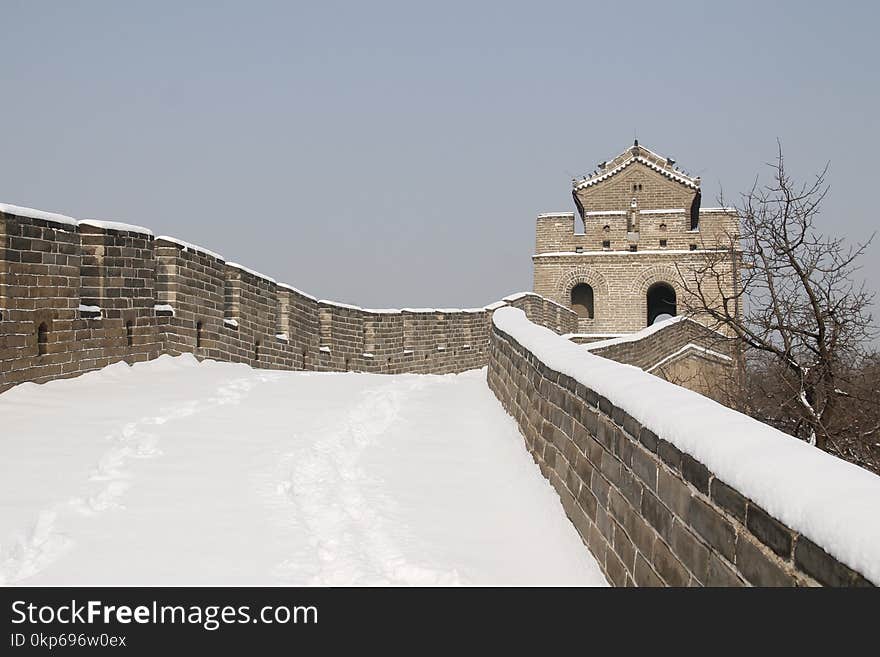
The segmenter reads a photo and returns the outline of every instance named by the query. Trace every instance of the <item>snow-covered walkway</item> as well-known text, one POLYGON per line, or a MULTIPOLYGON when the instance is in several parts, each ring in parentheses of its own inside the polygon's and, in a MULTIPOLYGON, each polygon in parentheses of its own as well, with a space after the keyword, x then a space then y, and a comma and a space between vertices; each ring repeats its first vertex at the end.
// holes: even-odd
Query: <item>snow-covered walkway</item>
POLYGON ((564 514, 559 499, 529 458, 513 420, 505 414, 485 384, 485 370, 445 376, 290 373, 255 370, 243 365, 203 362, 185 355, 130 367, 122 363, 70 380, 17 386, 0 397, 0 584, 47 584, 606 584, 601 573, 564 514))

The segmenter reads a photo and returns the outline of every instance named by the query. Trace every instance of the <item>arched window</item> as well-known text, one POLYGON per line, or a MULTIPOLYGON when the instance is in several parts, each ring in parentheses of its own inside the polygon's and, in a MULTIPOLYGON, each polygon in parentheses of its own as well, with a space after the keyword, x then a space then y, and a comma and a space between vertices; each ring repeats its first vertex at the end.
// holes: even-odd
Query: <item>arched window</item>
POLYGON ((652 285, 647 292, 647 326, 652 326, 657 320, 661 321, 676 316, 676 294, 672 286, 666 283, 659 282, 652 285))
POLYGON ((592 287, 585 283, 579 283, 573 287, 571 291, 570 302, 571 308, 579 317, 593 319, 594 317, 594 295, 592 287))
POLYGON ((37 339, 38 355, 42 356, 47 353, 48 339, 48 325, 43 321, 38 327, 37 332, 37 339))

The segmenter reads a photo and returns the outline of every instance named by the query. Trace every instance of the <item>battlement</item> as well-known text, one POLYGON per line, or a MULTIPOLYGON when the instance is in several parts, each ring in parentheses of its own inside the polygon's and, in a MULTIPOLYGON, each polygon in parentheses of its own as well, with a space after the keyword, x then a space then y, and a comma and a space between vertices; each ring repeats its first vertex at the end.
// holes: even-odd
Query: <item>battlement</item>
POLYGON ((612 209, 586 211, 579 230, 575 213, 547 213, 538 215, 536 222, 536 236, 535 255, 613 252, 626 253, 729 249, 738 239, 737 214, 733 208, 701 208, 696 226, 692 227, 690 214, 684 207, 646 209, 636 206, 626 210, 612 209))
POLYGON ((569 309, 532 293, 521 293, 479 309, 368 309, 315 297, 197 245, 167 236, 155 237, 148 229, 121 223, 84 220, 17 206, 0 205, 0 390, 25 381, 42 382, 94 370, 119 360, 136 363, 165 354, 193 353, 200 358, 247 363, 256 367, 289 370, 445 373, 477 368, 486 365, 490 315, 496 308, 512 305, 523 309, 536 321, 562 334, 576 329, 576 316, 569 309))

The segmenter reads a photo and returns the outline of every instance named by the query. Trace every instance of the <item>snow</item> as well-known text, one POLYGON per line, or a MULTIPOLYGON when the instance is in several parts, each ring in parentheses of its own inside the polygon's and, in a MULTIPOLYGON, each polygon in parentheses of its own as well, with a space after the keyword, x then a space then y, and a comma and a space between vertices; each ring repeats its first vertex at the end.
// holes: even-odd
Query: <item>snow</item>
POLYGON ((273 283, 277 282, 273 278, 237 263, 233 262, 228 262, 227 265, 268 281, 273 283))
POLYGON ((577 190, 592 186, 613 176, 622 171, 635 162, 638 162, 656 171, 666 177, 679 182, 694 189, 699 189, 699 178, 691 178, 675 170, 675 171, 663 167, 640 155, 631 157, 618 165, 614 168, 590 178, 586 178, 579 181, 575 181, 574 188, 577 190))
POLYGON ((277 283, 278 286, 286 289, 295 293, 299 295, 307 298, 313 301, 318 301, 317 298, 295 287, 285 283, 277 283))
POLYGON ((235 328, 239 328, 239 323, 236 319, 230 318, 224 318, 223 322, 227 326, 235 328))
POLYGON ((612 210, 614 211, 590 211, 585 213, 585 216, 622 216, 628 213, 625 211, 612 210))
POLYGON ((203 247, 187 242, 183 240, 165 235, 161 235, 156 238, 157 240, 161 240, 173 243, 181 247, 185 251, 191 251, 196 252, 213 257, 219 260, 226 260, 223 256, 218 253, 209 250, 203 247))
POLYGON ((76 226, 79 222, 74 218, 59 214, 26 207, 0 203, 0 212, 23 217, 38 219, 46 221, 68 225, 76 226))
POLYGON ((87 319, 103 319, 102 310, 99 306, 79 304, 78 309, 79 313, 93 314, 97 316, 88 317, 87 319))
POLYGON ((139 233, 152 236, 153 232, 146 228, 140 226, 118 222, 111 221, 93 220, 82 220, 77 223, 80 225, 85 225, 100 228, 104 230, 108 230, 139 233))
POLYGON ((151 230, 139 226, 111 221, 87 220, 80 220, 64 215, 21 206, 0 203, 0 212, 18 216, 37 219, 72 226, 87 225, 109 230, 135 232, 153 236, 151 230))
POLYGON ((667 327, 687 319, 686 315, 679 315, 662 321, 656 321, 650 326, 633 333, 627 334, 621 336, 582 345, 582 348, 592 349, 608 347, 618 344, 639 341, 667 327))
POLYGON ((170 312, 173 316, 175 312, 173 307, 169 304, 154 304, 154 312, 170 312))
POLYGON ((636 257, 647 254, 654 255, 675 255, 717 253, 729 252, 729 249, 697 249, 693 250, 671 249, 645 249, 633 252, 631 251, 617 251, 611 250, 589 251, 578 252, 570 251, 538 253, 533 254, 533 258, 556 257, 587 256, 625 256, 636 257))
MULTIPOLYGON (((518 300, 531 297, 540 302, 545 302, 557 307, 567 312, 572 312, 569 308, 550 299, 531 292, 521 292, 506 296, 502 300, 503 302, 512 303, 518 300)), ((493 304, 494 307, 486 306, 484 310, 493 310, 498 307, 503 307, 505 303, 498 302, 498 305, 493 304)))
POLYGON ((794 530, 800 532, 876 584, 880 582, 880 476, 830 455, 754 419, 727 408, 702 395, 664 381, 637 368, 602 358, 544 328, 529 322, 520 310, 506 307, 495 312, 493 322, 551 368, 572 377, 606 398, 663 438, 708 467, 717 476, 794 530))
POLYGON ((121 363, 72 379, 18 386, 0 395, 4 430, 0 477, 0 583, 10 585, 359 585, 606 584, 597 566, 564 513, 557 495, 530 459, 515 424, 487 388, 484 370, 446 376, 281 372, 195 359, 187 354, 130 366, 121 363))
POLYGON ((538 214, 538 218, 573 218, 575 213, 571 212, 547 212, 538 214))
POLYGON ((654 209, 640 210, 640 214, 648 215, 661 214, 681 214, 685 212, 684 208, 673 208, 671 209, 654 209))
POLYGON ((673 360, 682 354, 689 351, 696 351, 705 355, 722 360, 729 361, 733 360, 730 356, 693 343, 688 343, 671 354, 663 358, 652 366, 645 369, 646 372, 651 372, 655 369, 673 360))

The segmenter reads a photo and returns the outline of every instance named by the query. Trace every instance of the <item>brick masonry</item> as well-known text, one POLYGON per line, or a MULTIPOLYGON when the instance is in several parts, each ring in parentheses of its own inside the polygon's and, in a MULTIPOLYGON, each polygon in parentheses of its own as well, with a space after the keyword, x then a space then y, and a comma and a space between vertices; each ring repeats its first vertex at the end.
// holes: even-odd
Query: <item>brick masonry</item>
POLYGON ((870 582, 805 537, 789 528, 648 427, 644 427, 603 397, 569 377, 552 370, 510 336, 493 326, 489 351, 488 384, 505 408, 517 421, 531 456, 559 495, 567 515, 613 586, 871 586, 870 582))
POLYGON ((672 161, 636 144, 586 178, 573 181, 573 194, 584 232, 577 232, 575 213, 547 213, 537 217, 533 292, 571 308, 572 289, 579 284, 589 285, 593 290, 594 308, 593 317, 582 316, 579 321, 579 333, 631 333, 647 326, 647 291, 655 283, 665 283, 674 289, 680 309, 687 297, 683 285, 710 256, 724 272, 722 289, 729 295, 733 294, 735 261, 739 258, 737 213, 723 208, 700 209, 700 179, 691 177, 677 169, 672 161), (728 258, 731 264, 726 270, 724 264, 728 258))
POLYGON ((200 358, 247 363, 255 367, 294 370, 441 373, 458 372, 487 365, 491 313, 499 306, 512 305, 524 310, 531 319, 561 333, 575 331, 578 319, 570 310, 533 294, 520 294, 484 308, 469 310, 426 309, 371 311, 315 298, 241 266, 226 262, 217 254, 167 238, 158 238, 137 227, 71 221, 67 222, 0 211, 0 391, 22 382, 43 382, 95 370, 116 361, 145 361, 163 354, 193 353, 200 358))

